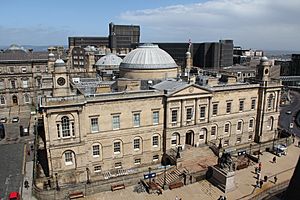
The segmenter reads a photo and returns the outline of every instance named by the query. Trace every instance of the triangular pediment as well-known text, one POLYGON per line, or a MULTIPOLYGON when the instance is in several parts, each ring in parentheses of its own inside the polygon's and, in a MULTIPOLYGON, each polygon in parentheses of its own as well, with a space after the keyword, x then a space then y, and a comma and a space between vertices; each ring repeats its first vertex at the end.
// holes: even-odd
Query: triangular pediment
POLYGON ((175 96, 182 96, 191 95, 208 94, 212 93, 208 90, 209 89, 203 88, 200 86, 196 85, 192 84, 194 85, 189 85, 183 88, 179 89, 171 93, 170 96, 174 97, 175 96))

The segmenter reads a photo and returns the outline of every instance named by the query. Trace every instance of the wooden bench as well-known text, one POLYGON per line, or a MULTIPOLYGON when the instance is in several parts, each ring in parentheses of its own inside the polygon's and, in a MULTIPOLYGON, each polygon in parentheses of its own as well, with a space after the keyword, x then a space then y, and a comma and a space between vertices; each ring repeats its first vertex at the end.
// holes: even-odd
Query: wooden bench
POLYGON ((125 189, 125 185, 123 184, 119 184, 115 185, 111 185, 111 191, 122 190, 120 189, 125 189))
POLYGON ((69 195, 69 199, 72 199, 83 198, 84 196, 83 192, 73 192, 75 193, 70 193, 69 195))
POLYGON ((184 186, 183 185, 183 183, 181 182, 175 182, 177 183, 170 184, 169 187, 170 190, 184 186))

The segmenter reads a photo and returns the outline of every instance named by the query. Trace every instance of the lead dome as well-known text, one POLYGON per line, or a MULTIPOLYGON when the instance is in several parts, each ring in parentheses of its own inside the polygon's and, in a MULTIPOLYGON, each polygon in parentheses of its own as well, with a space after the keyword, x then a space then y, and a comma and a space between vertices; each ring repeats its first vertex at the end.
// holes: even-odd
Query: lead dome
POLYGON ((173 58, 165 51, 159 48, 158 45, 150 44, 143 44, 136 49, 127 54, 123 60, 120 65, 120 73, 121 77, 133 79, 156 79, 177 78, 177 69, 178 67, 173 58))

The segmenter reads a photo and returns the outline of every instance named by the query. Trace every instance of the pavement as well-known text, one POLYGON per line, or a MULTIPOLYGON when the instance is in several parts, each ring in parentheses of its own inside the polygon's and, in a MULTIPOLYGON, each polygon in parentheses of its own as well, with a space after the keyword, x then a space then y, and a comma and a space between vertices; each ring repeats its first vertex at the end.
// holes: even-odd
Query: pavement
MULTIPOLYGON (((91 195, 84 197, 88 200, 128 200, 152 200, 156 199, 161 200, 175 200, 177 195, 178 199, 187 200, 197 200, 201 199, 206 200, 217 200, 222 195, 227 197, 227 200, 246 200, 267 189, 290 179, 294 171, 294 169, 298 161, 300 153, 300 148, 293 144, 288 147, 287 156, 277 157, 276 163, 271 162, 275 155, 265 151, 260 157, 262 165, 261 177, 268 176, 268 181, 264 183, 262 188, 255 188, 256 179, 256 175, 254 171, 258 164, 253 165, 245 169, 236 171, 235 181, 236 189, 225 194, 220 190, 205 180, 176 189, 163 191, 163 195, 149 194, 145 192, 141 193, 133 192, 134 186, 127 187, 126 189, 113 192, 109 191, 91 195), (276 175, 278 179, 276 185, 274 182, 274 176, 276 175)), ((297 144, 299 138, 297 138, 294 144, 297 144)))

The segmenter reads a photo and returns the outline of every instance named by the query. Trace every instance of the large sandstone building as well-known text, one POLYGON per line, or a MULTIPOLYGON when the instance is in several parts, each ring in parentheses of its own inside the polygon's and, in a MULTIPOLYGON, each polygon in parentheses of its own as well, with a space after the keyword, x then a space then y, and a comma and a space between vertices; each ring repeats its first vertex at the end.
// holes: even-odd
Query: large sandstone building
POLYGON ((273 140, 278 121, 281 83, 269 78, 270 62, 264 57, 257 69, 257 77, 249 82, 241 83, 230 77, 226 83, 218 83, 218 78, 201 76, 206 81, 193 83, 182 81, 178 75, 178 68, 173 59, 164 51, 154 45, 144 45, 128 54, 120 64, 120 80, 115 80, 119 83, 118 89, 107 92, 88 94, 81 93, 74 85, 68 73, 68 66, 63 61, 58 59, 54 64, 52 94, 42 98, 40 107, 45 133, 45 147, 49 170, 49 177, 55 179, 62 185, 87 181, 87 177, 93 181, 110 178, 115 173, 127 173, 139 171, 147 171, 148 167, 159 166, 163 158, 173 159, 168 155, 173 151, 184 150, 188 148, 203 148, 209 144, 220 145, 229 147, 256 142, 263 142, 273 140), (136 87, 129 88, 134 81, 136 87))

